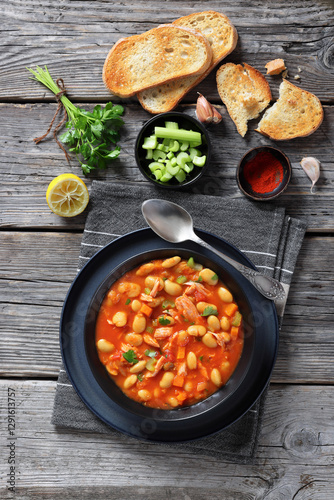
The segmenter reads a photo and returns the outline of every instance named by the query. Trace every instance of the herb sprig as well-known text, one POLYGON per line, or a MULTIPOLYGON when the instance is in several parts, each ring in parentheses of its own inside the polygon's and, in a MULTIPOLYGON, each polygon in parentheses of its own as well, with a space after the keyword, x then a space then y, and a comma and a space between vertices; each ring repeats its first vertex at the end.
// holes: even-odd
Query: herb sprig
MULTIPOLYGON (((120 147, 116 145, 119 138, 119 130, 124 122, 120 116, 124 113, 124 108, 120 105, 115 105, 111 102, 107 103, 103 110, 101 105, 96 105, 92 112, 87 111, 74 105, 65 95, 61 95, 60 100, 66 110, 68 116, 68 120, 66 124, 67 131, 60 136, 60 140, 69 147, 71 152, 74 152, 82 168, 83 173, 86 175, 96 168, 105 169, 110 161, 118 157, 120 153, 120 147)), ((34 76, 33 79, 43 84, 56 95, 62 92, 52 78, 46 66, 44 70, 37 65, 37 71, 27 68, 34 76)))

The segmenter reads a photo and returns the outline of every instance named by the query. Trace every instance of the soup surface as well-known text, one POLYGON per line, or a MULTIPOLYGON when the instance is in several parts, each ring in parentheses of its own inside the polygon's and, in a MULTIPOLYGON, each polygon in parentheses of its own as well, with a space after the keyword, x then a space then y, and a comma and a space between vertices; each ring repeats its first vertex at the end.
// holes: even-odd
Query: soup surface
POLYGON ((99 358, 114 381, 127 396, 147 406, 162 409, 170 409, 193 404, 207 397, 227 382, 239 361, 243 346, 242 317, 231 293, 213 271, 195 262, 192 257, 187 261, 176 256, 163 260, 153 260, 127 273, 114 283, 103 300, 97 318, 95 338, 99 358))

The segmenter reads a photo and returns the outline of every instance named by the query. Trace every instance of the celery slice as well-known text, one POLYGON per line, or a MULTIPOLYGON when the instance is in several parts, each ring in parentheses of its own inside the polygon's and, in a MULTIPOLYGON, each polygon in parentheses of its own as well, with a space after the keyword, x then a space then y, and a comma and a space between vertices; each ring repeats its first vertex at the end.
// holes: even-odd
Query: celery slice
POLYGON ((148 159, 152 159, 153 157, 153 149, 147 149, 146 157, 144 158, 148 159))
POLYGON ((195 156, 201 156, 201 152, 199 149, 195 148, 192 148, 192 146, 189 150, 189 155, 192 161, 195 156))
POLYGON ((186 178, 186 172, 185 174, 184 170, 180 169, 178 173, 175 176, 175 177, 179 183, 185 182, 184 181, 186 178))
POLYGON ((179 129, 179 126, 177 122, 167 121, 165 122, 165 126, 166 128, 175 129, 179 129))
POLYGON ((182 141, 180 148, 181 151, 187 151, 189 148, 189 142, 187 141, 182 141))
POLYGON ((157 137, 154 135, 144 138, 144 141, 142 147, 144 149, 155 149, 157 146, 157 137))
POLYGON ((180 147, 179 142, 175 140, 169 140, 171 141, 169 142, 174 144, 170 145, 169 150, 171 152, 175 152, 179 151, 180 147))
POLYGON ((179 129, 174 129, 162 127, 155 127, 155 135, 159 138, 167 138, 176 140, 181 141, 198 142, 200 144, 202 143, 201 138, 201 133, 189 130, 179 129))
POLYGON ((194 156, 193 161, 193 163, 195 166, 202 167, 205 165, 206 159, 206 155, 204 155, 200 157, 198 156, 194 156))
POLYGON ((185 152, 181 152, 177 154, 176 160, 178 165, 182 168, 184 168, 184 166, 186 163, 191 161, 190 156, 185 152))
POLYGON ((151 162, 148 166, 151 171, 154 172, 156 170, 161 170, 162 166, 159 162, 151 162))
POLYGON ((153 159, 157 161, 159 159, 165 160, 166 156, 166 153, 163 151, 158 150, 160 149, 155 149, 153 152, 153 159))

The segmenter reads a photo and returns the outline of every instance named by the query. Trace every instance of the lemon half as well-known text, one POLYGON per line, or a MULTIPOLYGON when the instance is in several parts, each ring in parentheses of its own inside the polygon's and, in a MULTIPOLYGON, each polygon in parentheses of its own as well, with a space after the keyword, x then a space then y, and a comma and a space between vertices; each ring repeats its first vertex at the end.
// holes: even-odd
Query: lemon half
POLYGON ((89 194, 85 183, 77 176, 73 174, 62 174, 52 180, 48 187, 46 194, 46 200, 50 209, 56 214, 63 217, 72 217, 81 213, 87 206, 89 199, 89 194))

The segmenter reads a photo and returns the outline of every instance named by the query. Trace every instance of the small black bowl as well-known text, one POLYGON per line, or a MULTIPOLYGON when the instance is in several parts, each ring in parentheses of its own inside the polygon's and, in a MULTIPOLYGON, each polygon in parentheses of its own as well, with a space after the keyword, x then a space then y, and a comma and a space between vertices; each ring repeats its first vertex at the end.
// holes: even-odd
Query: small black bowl
POLYGON ((275 198, 282 194, 286 189, 290 181, 292 173, 291 163, 286 155, 280 150, 270 146, 261 146, 259 147, 253 148, 244 155, 238 165, 236 174, 238 186, 242 193, 251 199, 257 201, 267 201, 275 198), (275 189, 269 192, 264 193, 260 193, 253 190, 250 184, 246 181, 244 172, 246 164, 262 151, 271 153, 281 164, 283 168, 283 176, 281 181, 275 189))
POLYGON ((187 187, 198 181, 202 176, 206 170, 209 164, 211 155, 211 146, 209 136, 207 131, 203 124, 196 119, 184 113, 176 112, 167 112, 155 116, 144 124, 137 137, 135 145, 135 156, 137 164, 144 177, 153 183, 163 188, 172 189, 177 189, 187 187), (156 179, 148 167, 151 160, 146 159, 146 150, 142 148, 143 143, 145 138, 153 134, 155 126, 160 126, 164 127, 166 121, 173 121, 178 123, 179 127, 188 130, 199 132, 202 134, 202 145, 198 147, 202 154, 206 156, 206 164, 202 167, 195 166, 192 172, 188 173, 185 180, 180 183, 174 177, 167 182, 161 182, 156 179))

